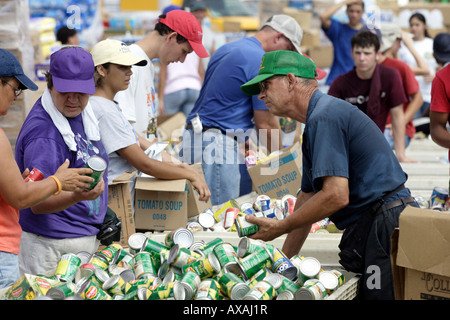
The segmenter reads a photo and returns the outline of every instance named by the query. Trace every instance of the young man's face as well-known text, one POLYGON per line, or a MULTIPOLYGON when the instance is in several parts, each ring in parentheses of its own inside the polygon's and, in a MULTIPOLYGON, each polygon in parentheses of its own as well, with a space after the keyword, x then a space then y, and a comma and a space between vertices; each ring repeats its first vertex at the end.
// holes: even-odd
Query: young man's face
POLYGON ((170 63, 179 62, 183 63, 186 58, 187 54, 189 54, 194 51, 188 41, 179 44, 176 40, 177 33, 174 32, 166 36, 166 41, 164 47, 161 52, 159 59, 162 64, 166 65, 170 63))
POLYGON ((374 70, 380 55, 380 53, 375 51, 375 46, 365 47, 356 46, 352 48, 352 56, 357 70, 363 72, 369 72, 374 70))
POLYGON ((348 7, 346 11, 349 19, 349 25, 354 26, 352 25, 356 25, 360 23, 364 12, 363 6, 359 4, 353 4, 349 6, 348 7))

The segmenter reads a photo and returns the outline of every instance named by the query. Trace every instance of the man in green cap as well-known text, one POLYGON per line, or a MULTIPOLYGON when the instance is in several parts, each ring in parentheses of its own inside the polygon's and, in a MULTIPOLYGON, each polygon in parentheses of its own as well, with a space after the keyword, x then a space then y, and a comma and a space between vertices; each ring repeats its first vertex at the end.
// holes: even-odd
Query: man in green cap
POLYGON ((283 234, 288 234, 282 250, 289 257, 298 254, 311 229, 311 224, 327 217, 340 229, 345 230, 340 245, 340 262, 347 270, 362 274, 360 297, 364 299, 394 299, 393 280, 390 261, 390 239, 393 229, 398 226, 399 215, 407 204, 418 206, 405 185, 407 177, 383 135, 374 122, 356 107, 343 100, 332 97, 321 92, 315 79, 315 65, 311 60, 295 52, 283 51, 275 51, 264 54, 258 76, 240 87, 243 92, 250 95, 258 94, 258 98, 264 101, 270 112, 276 115, 290 117, 305 124, 302 147, 303 157, 303 171, 300 194, 297 199, 294 212, 283 220, 247 216, 247 221, 259 225, 259 231, 251 237, 269 241, 283 234))

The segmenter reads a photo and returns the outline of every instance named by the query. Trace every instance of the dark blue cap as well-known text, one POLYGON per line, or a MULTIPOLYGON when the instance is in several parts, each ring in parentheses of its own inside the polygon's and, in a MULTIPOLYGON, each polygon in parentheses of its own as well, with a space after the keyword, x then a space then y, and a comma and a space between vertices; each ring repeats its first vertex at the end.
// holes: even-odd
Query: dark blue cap
POLYGON ((15 77, 20 83, 19 88, 24 89, 29 89, 33 91, 38 90, 38 86, 29 78, 24 74, 22 67, 20 63, 16 57, 9 51, 4 49, 0 49, 0 77, 15 77))
POLYGON ((448 33, 441 33, 437 35, 436 35, 434 39, 433 46, 433 52, 435 57, 442 62, 446 63, 450 61, 450 34, 448 33))

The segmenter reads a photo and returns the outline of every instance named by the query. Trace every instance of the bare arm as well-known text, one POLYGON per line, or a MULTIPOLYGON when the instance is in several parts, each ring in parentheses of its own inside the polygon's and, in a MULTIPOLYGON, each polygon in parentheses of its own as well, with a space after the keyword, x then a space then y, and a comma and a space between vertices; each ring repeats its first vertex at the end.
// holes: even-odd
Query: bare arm
POLYGON ((423 98, 420 90, 419 90, 410 97, 412 97, 409 103, 407 108, 404 112, 405 123, 409 123, 420 108, 422 106, 423 102, 423 98))
POLYGON ((325 30, 329 28, 331 24, 331 19, 334 14, 343 6, 355 3, 360 3, 363 1, 359 0, 347 0, 333 5, 329 7, 320 14, 319 16, 322 26, 325 30))
MULTIPOLYGON (((278 150, 282 148, 281 135, 281 130, 278 117, 272 114, 271 114, 269 110, 254 110, 254 119, 256 127, 261 135, 267 135, 266 146, 269 152, 269 153, 278 150), (259 130, 267 130, 266 132, 259 130)), ((263 143, 265 136, 260 136, 263 143)))
POLYGON ((430 75, 430 71, 428 66, 425 60, 416 50, 413 44, 413 41, 411 37, 408 33, 404 32, 402 32, 402 41, 413 56, 416 62, 417 66, 410 66, 411 70, 413 71, 415 75, 423 75, 425 76, 430 75))
POLYGON ((391 115, 392 129, 394 144, 394 148, 396 153, 397 159, 401 162, 417 162, 416 160, 406 157, 405 152, 405 132, 406 124, 404 118, 403 107, 404 106, 400 105, 395 107, 390 110, 391 115))
POLYGON ((164 161, 159 161, 149 158, 137 144, 134 144, 117 151, 121 157, 125 158, 130 164, 140 171, 160 179, 172 180, 175 179, 189 179, 193 185, 197 190, 199 192, 201 201, 207 201, 210 196, 210 191, 203 177, 194 170, 190 168, 186 168, 181 165, 171 164, 164 161))
POLYGON ((167 76, 167 65, 160 64, 160 68, 159 73, 158 92, 159 101, 158 110, 160 115, 164 115, 165 113, 164 102, 164 98, 165 84, 167 76))
POLYGON ((449 113, 430 111, 430 133, 433 140, 435 142, 442 147, 450 149, 450 134, 446 128, 447 122, 449 118, 449 113))
POLYGON ((283 220, 278 221, 267 218, 257 218, 251 215, 246 216, 248 222, 259 224, 260 228, 258 232, 251 236, 251 238, 261 239, 265 241, 270 241, 283 234, 289 233, 283 248, 283 252, 289 257, 298 253, 311 227, 311 224, 327 217, 348 205, 349 199, 348 179, 336 176, 323 177, 323 183, 322 190, 314 194, 307 194, 301 193, 298 198, 299 204, 295 209, 294 213, 283 220))
MULTIPOLYGON (((12 154, 11 146, 4 132, 0 129, 0 151, 2 156, 0 158, 0 166, 2 169, 2 173, 0 176, 0 192, 5 201, 18 210, 30 207, 38 203, 51 196, 58 191, 58 187, 55 181, 51 178, 45 178, 44 180, 26 183, 12 154)), ((61 183, 63 190, 82 191, 93 178, 79 175, 93 172, 88 168, 78 169, 68 169, 69 162, 67 160, 58 170, 55 175, 61 183)))

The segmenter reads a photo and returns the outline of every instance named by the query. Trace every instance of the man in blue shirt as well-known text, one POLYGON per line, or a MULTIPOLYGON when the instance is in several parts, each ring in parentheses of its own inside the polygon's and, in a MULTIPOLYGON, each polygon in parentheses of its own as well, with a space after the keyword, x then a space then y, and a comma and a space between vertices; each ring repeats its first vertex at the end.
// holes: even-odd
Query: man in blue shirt
POLYGON ((201 162, 207 184, 211 192, 211 201, 214 206, 251 191, 251 180, 246 170, 242 146, 248 143, 249 137, 258 135, 263 142, 267 136, 266 145, 269 152, 278 150, 281 145, 279 118, 270 113, 264 103, 255 97, 247 96, 240 90, 240 86, 258 74, 261 59, 265 52, 277 50, 288 50, 300 52, 300 45, 303 33, 301 27, 292 17, 284 15, 275 15, 268 20, 261 29, 253 36, 231 42, 220 47, 211 58, 207 68, 203 85, 198 99, 193 109, 187 118, 187 129, 183 137, 182 148, 180 155, 183 161, 189 163, 196 163, 201 162), (241 179, 247 182, 248 191, 240 190, 241 179), (192 121, 196 124, 197 114, 201 122, 201 126, 192 125, 192 121))
POLYGON ((328 8, 328 9, 321 13, 319 17, 321 22, 322 29, 333 45, 333 60, 331 68, 326 81, 326 85, 330 85, 335 78, 340 75, 351 70, 354 66, 354 62, 351 55, 351 38, 359 31, 363 28, 362 17, 364 13, 364 2, 361 0, 345 0, 328 8), (343 5, 347 5, 346 13, 348 17, 348 23, 344 23, 332 18, 332 17, 343 5))
POLYGON ((269 241, 283 234, 288 233, 282 251, 289 257, 298 254, 311 229, 311 224, 327 217, 341 230, 345 229, 341 243, 340 263, 350 271, 362 273, 361 294, 364 299, 394 299, 393 280, 390 262, 390 239, 393 229, 398 226, 398 219, 406 204, 417 206, 408 189, 404 187, 407 177, 382 133, 371 119, 356 107, 344 101, 327 95, 318 90, 318 85, 315 79, 315 66, 312 61, 293 52, 276 51, 266 53, 263 58, 259 75, 241 87, 242 91, 250 95, 257 95, 275 115, 289 117, 305 124, 302 147, 303 161, 301 191, 297 199, 294 212, 283 220, 247 216, 247 222, 259 224, 259 231, 250 237, 269 241), (368 267, 374 265, 380 268, 378 274, 380 287, 371 288, 365 280, 373 275, 368 267), (342 253, 357 248, 360 262, 356 271, 352 265, 358 257, 347 259, 342 253), (352 238, 351 234, 357 234, 356 240, 352 238))

